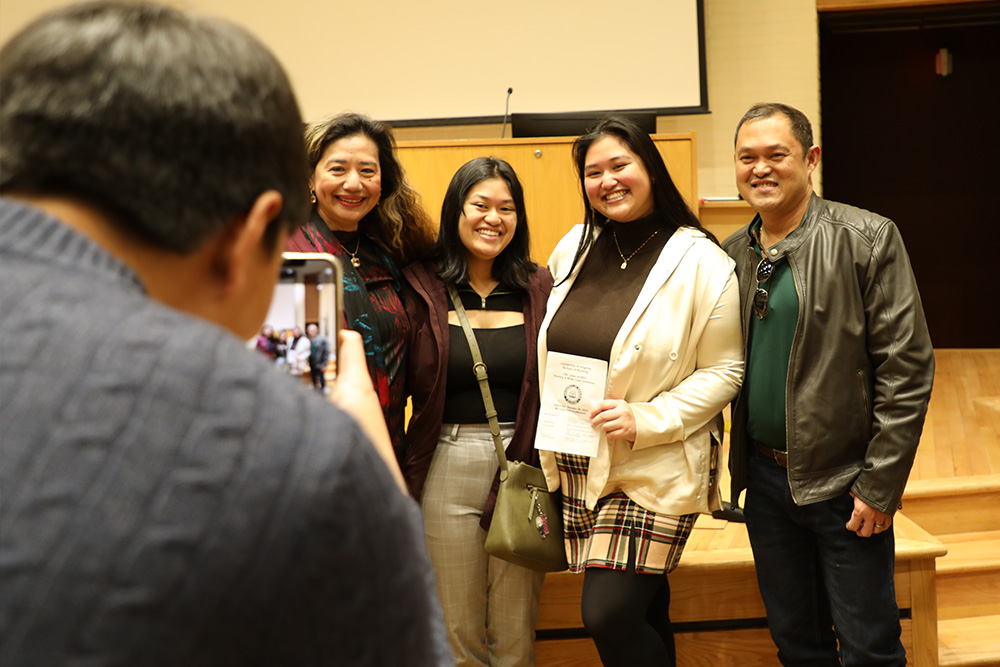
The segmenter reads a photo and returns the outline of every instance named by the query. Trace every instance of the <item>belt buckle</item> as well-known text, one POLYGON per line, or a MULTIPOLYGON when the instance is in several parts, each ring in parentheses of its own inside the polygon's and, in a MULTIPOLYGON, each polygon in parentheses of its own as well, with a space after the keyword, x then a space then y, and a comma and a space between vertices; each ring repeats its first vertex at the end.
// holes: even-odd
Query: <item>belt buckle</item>
POLYGON ((774 461, 778 465, 786 468, 788 467, 787 458, 787 453, 767 447, 758 442, 754 441, 755 444, 758 451, 774 461), (782 458, 784 458, 784 462, 782 462, 782 458))
POLYGON ((779 465, 783 467, 787 467, 787 455, 783 456, 778 450, 772 450, 772 455, 775 461, 779 465), (784 459, 784 462, 781 460, 784 459))

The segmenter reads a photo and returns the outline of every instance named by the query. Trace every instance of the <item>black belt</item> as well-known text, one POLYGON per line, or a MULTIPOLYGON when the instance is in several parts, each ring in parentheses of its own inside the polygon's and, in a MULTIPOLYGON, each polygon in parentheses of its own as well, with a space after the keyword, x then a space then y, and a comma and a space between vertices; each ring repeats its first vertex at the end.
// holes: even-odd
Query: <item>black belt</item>
POLYGON ((786 451, 771 449, 755 441, 752 441, 758 452, 774 461, 779 465, 786 468, 788 467, 788 456, 786 451))

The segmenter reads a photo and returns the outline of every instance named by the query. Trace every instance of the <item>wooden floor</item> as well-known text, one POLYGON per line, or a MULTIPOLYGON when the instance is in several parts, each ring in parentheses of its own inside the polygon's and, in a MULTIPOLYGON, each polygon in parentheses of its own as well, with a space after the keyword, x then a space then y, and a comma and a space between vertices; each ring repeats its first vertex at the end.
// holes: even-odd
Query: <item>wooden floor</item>
POLYGON ((941 349, 935 351, 936 366, 934 386, 925 424, 910 480, 932 480, 967 476, 1000 475, 1000 349, 969 350, 941 349))

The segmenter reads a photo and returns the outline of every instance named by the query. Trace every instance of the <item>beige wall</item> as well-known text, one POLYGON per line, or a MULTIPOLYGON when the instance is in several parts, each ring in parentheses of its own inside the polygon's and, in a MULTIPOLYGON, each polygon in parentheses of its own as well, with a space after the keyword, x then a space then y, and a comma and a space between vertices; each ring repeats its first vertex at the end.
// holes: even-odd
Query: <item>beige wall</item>
MULTIPOLYGON (((815 3, 801 0, 773 0, 767 3, 749 2, 745 0, 705 0, 706 46, 710 114, 691 116, 667 116, 658 118, 657 131, 661 133, 696 131, 698 140, 698 181, 700 197, 736 196, 733 162, 733 134, 740 117, 753 103, 767 101, 784 102, 802 110, 813 121, 817 143, 819 139, 819 53, 818 20, 815 3)), ((814 177, 815 188, 820 189, 820 171, 814 177)))
POLYGON ((59 0, 0 0, 0 44, 5 43, 10 36, 38 14, 66 3, 59 0))
MULTIPOLYGON (((774 0, 764 3, 741 0, 704 0, 710 114, 660 117, 657 123, 658 133, 697 132, 698 197, 736 196, 732 160, 732 135, 736 122, 748 106, 759 101, 782 101, 802 109, 819 128, 819 58, 816 2, 807 0, 774 0)), ((263 32, 257 24, 273 10, 274 5, 257 0, 175 0, 172 4, 199 8, 204 11, 237 17, 252 30, 263 32)), ((500 124, 419 128, 400 128, 397 133, 398 140, 425 140, 500 137, 500 124)), ((63 4, 60 0, 2 0, 0 11, 0 40, 5 41, 8 36, 41 11, 63 4)), ((318 96, 300 81, 295 81, 307 120, 339 109, 320 109, 308 102, 318 96)), ((360 101, 365 99, 364 85, 368 79, 360 67, 352 76, 350 95, 360 101)), ((647 66, 642 63, 630 63, 620 51, 623 66, 647 66)), ((280 27, 293 35, 297 29, 293 23, 280 27)), ((299 55, 278 53, 283 60, 295 60, 299 55)), ((318 0, 299 0, 297 11, 305 4, 318 0)))

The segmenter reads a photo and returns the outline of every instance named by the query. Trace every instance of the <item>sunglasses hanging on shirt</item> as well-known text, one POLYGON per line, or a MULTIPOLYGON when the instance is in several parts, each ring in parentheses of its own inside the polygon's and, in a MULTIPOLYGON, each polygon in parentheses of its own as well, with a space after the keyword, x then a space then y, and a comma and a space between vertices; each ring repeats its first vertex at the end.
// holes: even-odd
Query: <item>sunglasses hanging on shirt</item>
MULTIPOLYGON (((761 259, 756 268, 756 278, 758 285, 754 295, 752 307, 754 313, 760 321, 768 314, 768 299, 769 295, 768 290, 769 282, 773 272, 774 265, 765 255, 758 231, 754 230, 754 234, 758 245, 761 248, 760 253, 761 259)), ((751 250, 753 245, 751 241, 751 250)))

